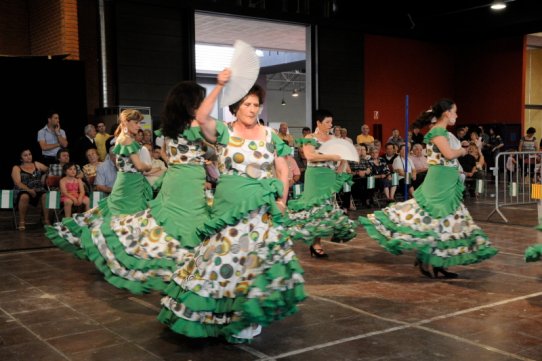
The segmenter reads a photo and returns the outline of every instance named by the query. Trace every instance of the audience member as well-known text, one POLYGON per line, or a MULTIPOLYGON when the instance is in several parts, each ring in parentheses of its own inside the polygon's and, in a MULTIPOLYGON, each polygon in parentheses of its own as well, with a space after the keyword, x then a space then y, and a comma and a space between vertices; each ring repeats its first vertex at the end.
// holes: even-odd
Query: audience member
POLYGON ((392 130, 392 135, 388 138, 387 142, 389 145, 389 143, 393 144, 397 147, 396 152, 397 152, 398 147, 406 141, 400 136, 399 130, 395 128, 395 129, 392 130))
POLYGON ((84 183, 81 179, 76 177, 78 171, 77 164, 70 162, 63 165, 63 176, 60 180, 61 203, 63 203, 64 215, 66 217, 71 217, 72 213, 72 206, 84 206, 84 212, 89 209, 90 202, 88 196, 86 195, 84 183))
MULTIPOLYGON (((49 165, 48 175, 61 177, 63 174, 63 166, 70 162, 70 154, 68 149, 61 149, 57 152, 56 157, 57 163, 49 165)), ((77 178, 83 178, 83 173, 79 165, 77 165, 77 178)))
POLYGON ((98 122, 96 126, 97 133, 96 134, 95 138, 95 142, 100 162, 104 161, 106 156, 107 156, 106 144, 105 144, 107 139, 111 136, 110 134, 106 132, 106 127, 104 122, 98 122))
POLYGON ((280 139, 281 139, 287 144, 292 147, 295 146, 295 142, 294 138, 288 131, 288 124, 284 122, 282 122, 281 124, 280 122, 278 133, 277 133, 280 139))
POLYGON ((375 140, 373 136, 369 134, 369 127, 367 124, 363 124, 361 128, 361 134, 359 134, 356 138, 356 143, 359 144, 365 144, 369 147, 372 146, 375 140))
POLYGON ((412 148, 412 154, 410 158, 416 170, 416 178, 413 182, 414 189, 417 189, 422 183, 425 178, 428 169, 428 165, 427 158, 423 153, 423 146, 420 144, 414 144, 412 148))
POLYGON ((411 198, 413 195, 414 190, 412 182, 416 180, 417 176, 415 167, 412 161, 411 157, 406 158, 406 147, 404 143, 399 146, 399 152, 398 156, 394 160, 393 165, 393 169, 399 176, 399 189, 403 190, 406 182, 408 186, 408 192, 411 198), (407 179, 409 172, 411 179, 407 179), (406 167, 406 172, 404 171, 406 167))
POLYGON ((311 129, 308 127, 303 127, 302 130, 302 136, 303 138, 307 135, 312 133, 311 129))
POLYGON ((91 124, 87 124, 84 128, 84 135, 78 141, 73 148, 70 155, 71 161, 81 166, 87 163, 86 154, 87 149, 98 149, 95 141, 96 133, 97 135, 96 128, 91 124))
POLYGON ((340 138, 345 140, 351 143, 353 143, 352 139, 348 137, 347 132, 348 132, 347 128, 342 127, 340 131, 340 138))
POLYGON ((109 194, 111 193, 114 184, 116 179, 117 174, 116 161, 116 155, 113 150, 115 148, 111 146, 105 160, 97 168, 95 182, 95 190, 109 194))
POLYGON ((30 149, 23 149, 20 155, 20 165, 13 166, 11 175, 16 193, 14 201, 14 207, 18 208, 18 216, 19 214, 18 227, 18 231, 25 231, 26 217, 29 204, 37 206, 41 203, 43 214, 42 222, 46 225, 50 224, 49 217, 49 211, 46 205, 46 190, 43 181, 42 176, 47 173, 48 169, 46 165, 39 162, 34 162, 30 149))
POLYGON ((148 143, 144 145, 148 150, 151 155, 151 170, 143 173, 151 186, 162 176, 167 169, 167 166, 161 158, 161 147, 153 147, 148 143))
POLYGON ((64 130, 60 128, 59 119, 59 114, 55 111, 50 111, 48 114, 48 120, 46 126, 38 131, 37 140, 39 143, 42 153, 42 159, 44 164, 48 166, 56 161, 56 155, 59 150, 68 146, 67 136, 64 130))
POLYGON ((410 142, 413 144, 419 144, 421 145, 425 144, 424 141, 424 134, 422 134, 420 129, 419 126, 414 126, 412 129, 412 134, 410 138, 410 142))

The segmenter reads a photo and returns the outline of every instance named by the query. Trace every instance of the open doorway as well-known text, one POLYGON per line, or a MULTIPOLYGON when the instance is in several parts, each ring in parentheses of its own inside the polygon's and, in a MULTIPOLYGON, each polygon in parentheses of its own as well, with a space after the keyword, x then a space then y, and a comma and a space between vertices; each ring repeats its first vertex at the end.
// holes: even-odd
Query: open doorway
MULTIPOLYGON (((310 68, 310 58, 307 54, 310 27, 304 25, 249 19, 218 14, 202 13, 195 13, 196 64, 197 81, 204 86, 212 87, 214 83, 214 76, 221 70, 229 64, 233 50, 232 46, 237 39, 242 40, 253 46, 257 51, 260 58, 260 75, 257 81, 266 89, 266 97, 261 117, 270 126, 278 129, 279 122, 287 122, 291 133, 296 137, 301 135, 301 129, 311 123, 310 115, 307 109, 311 109, 310 80, 306 76, 310 68)), ((227 121, 233 118, 227 109, 215 109, 213 115, 220 119, 227 121)))

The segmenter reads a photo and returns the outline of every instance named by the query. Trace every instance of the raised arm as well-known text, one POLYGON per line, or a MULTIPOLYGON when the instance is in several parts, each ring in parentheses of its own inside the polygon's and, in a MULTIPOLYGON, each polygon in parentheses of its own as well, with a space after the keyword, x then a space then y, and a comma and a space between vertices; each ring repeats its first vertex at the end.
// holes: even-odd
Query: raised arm
POLYGON ((217 100, 218 96, 230 78, 231 74, 230 69, 226 68, 218 74, 216 86, 212 90, 203 101, 196 112, 196 121, 200 127, 203 135, 209 142, 214 143, 216 140, 216 121, 210 115, 217 100))

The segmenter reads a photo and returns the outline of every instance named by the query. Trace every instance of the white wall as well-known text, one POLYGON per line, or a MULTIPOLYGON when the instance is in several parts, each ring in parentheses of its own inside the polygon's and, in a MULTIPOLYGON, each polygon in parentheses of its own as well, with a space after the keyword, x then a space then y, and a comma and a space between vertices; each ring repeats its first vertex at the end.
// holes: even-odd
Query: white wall
POLYGON ((299 97, 292 97, 290 92, 284 92, 285 107, 281 105, 283 97, 283 92, 268 90, 266 96, 262 117, 266 122, 275 123, 285 122, 289 124, 290 133, 296 136, 301 136, 301 128, 307 126, 306 119, 306 109, 305 92, 300 92, 299 97))

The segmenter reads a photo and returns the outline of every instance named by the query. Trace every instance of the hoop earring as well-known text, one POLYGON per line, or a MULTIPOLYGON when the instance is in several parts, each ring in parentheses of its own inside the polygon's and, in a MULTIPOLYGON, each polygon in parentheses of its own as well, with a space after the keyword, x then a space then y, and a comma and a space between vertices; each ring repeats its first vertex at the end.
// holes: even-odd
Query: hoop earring
POLYGON ((123 130, 122 130, 125 135, 128 135, 128 131, 129 132, 127 127, 124 127, 123 130))

